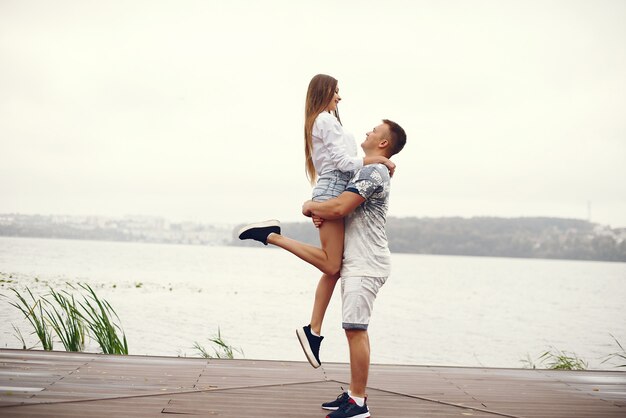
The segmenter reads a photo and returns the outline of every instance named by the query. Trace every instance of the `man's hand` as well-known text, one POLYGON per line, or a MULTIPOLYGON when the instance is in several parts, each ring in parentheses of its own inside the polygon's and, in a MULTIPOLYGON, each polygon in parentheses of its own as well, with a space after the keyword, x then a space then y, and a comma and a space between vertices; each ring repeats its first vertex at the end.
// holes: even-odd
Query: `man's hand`
POLYGON ((324 221, 324 219, 320 217, 313 214, 311 206, 312 206, 313 202, 310 200, 304 202, 302 208, 302 213, 304 216, 311 217, 314 224, 316 228, 320 228, 324 221))
POLYGON ((310 205, 312 202, 310 199, 309 201, 305 201, 302 206, 302 213, 304 216, 311 217, 312 215, 312 211, 310 207, 310 205))
POLYGON ((365 198, 358 194, 351 191, 345 191, 337 197, 322 202, 308 201, 304 202, 302 208, 302 214, 308 217, 315 216, 323 218, 325 220, 331 220, 340 219, 346 216, 357 208, 361 204, 365 201, 365 198))
POLYGON ((324 221, 324 219, 314 215, 312 216, 312 220, 316 228, 320 228, 324 221))

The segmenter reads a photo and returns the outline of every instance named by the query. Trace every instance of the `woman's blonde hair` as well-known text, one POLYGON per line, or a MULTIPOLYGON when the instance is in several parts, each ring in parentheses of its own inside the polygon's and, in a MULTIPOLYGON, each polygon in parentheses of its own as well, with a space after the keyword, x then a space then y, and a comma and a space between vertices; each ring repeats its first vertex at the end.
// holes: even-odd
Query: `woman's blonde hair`
MULTIPOLYGON (((308 87, 305 105, 305 122, 304 126, 305 148, 305 168, 307 176, 312 185, 315 183, 317 177, 312 158, 312 129, 317 116, 325 110, 331 102, 334 96, 337 87, 338 81, 331 76, 323 74, 317 74, 311 80, 308 87)), ((338 111, 334 110, 334 115, 340 121, 338 111)))

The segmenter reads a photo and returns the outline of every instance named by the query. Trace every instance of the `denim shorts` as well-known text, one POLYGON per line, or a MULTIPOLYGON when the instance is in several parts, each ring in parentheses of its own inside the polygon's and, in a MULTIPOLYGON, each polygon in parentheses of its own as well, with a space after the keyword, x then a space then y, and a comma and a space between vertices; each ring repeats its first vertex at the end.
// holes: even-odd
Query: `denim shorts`
POLYGON ((353 172, 343 172, 338 170, 334 170, 325 173, 320 176, 312 192, 312 200, 318 202, 325 201, 338 196, 345 191, 347 185, 353 175, 353 172))
POLYGON ((367 330, 373 309, 374 302, 380 289, 386 281, 387 277, 341 277, 341 283, 342 305, 342 328, 348 330, 367 330))

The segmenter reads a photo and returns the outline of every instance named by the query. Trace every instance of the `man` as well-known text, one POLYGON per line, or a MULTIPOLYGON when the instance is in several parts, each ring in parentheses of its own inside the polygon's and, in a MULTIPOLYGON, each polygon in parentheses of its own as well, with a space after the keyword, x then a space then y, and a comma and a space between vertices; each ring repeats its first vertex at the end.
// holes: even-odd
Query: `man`
MULTIPOLYGON (((336 198, 321 202, 306 201, 303 205, 303 214, 312 217, 318 226, 326 219, 337 219, 345 217, 345 237, 343 261, 341 270, 342 310, 342 324, 349 344, 351 377, 350 390, 342 394, 334 401, 322 404, 323 409, 334 410, 326 418, 360 418, 371 417, 366 402, 366 388, 369 370, 370 352, 369 336, 367 330, 377 292, 390 274, 390 256, 385 229, 389 198, 390 178, 387 168, 381 164, 372 164, 359 169, 343 193, 336 198)), ((382 155, 389 158, 401 151, 406 142, 406 133, 397 123, 385 119, 382 123, 369 132, 361 146, 366 156, 382 155)), ((254 239, 265 244, 269 243, 283 247, 309 262, 307 252, 312 251, 310 246, 296 242, 280 235, 280 225, 276 220, 244 227, 240 232, 240 239, 254 239), (280 243, 289 239, 288 246, 280 243)), ((320 338, 309 332, 299 336, 304 349, 318 354, 320 338)))

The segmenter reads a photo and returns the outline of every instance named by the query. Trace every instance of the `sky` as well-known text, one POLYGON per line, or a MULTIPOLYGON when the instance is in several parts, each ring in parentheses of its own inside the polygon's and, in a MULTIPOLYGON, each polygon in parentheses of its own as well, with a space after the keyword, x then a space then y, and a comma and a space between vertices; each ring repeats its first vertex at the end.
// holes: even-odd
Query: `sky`
POLYGON ((392 159, 398 165, 393 179, 389 215, 400 217, 542 216, 585 219, 614 227, 626 226, 626 1, 505 1, 277 1, 182 1, 0 0, 0 213, 118 216, 139 215, 164 217, 173 221, 240 223, 274 218, 289 221, 305 220, 299 211, 312 190, 304 171, 303 123, 306 88, 311 77, 321 72, 337 77, 342 98, 339 108, 345 131, 353 132, 358 142, 385 117, 401 124, 409 135, 405 149, 392 159))

